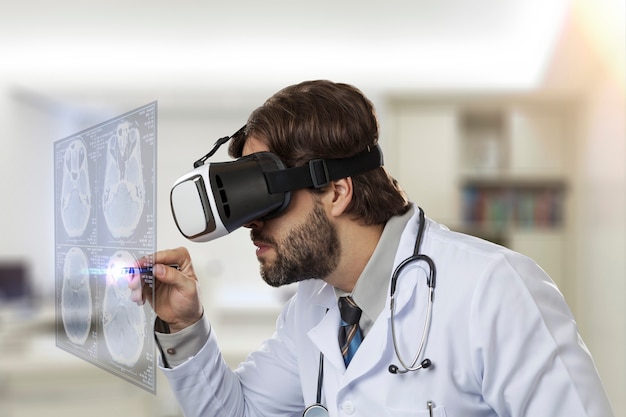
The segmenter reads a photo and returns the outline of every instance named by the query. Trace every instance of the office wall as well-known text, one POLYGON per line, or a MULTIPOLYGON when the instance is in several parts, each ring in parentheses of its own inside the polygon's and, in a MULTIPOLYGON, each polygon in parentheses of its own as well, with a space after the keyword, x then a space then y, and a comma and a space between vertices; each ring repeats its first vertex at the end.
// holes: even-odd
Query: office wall
POLYGON ((626 105, 624 92, 617 80, 607 77, 599 80, 588 91, 582 106, 577 149, 577 160, 574 173, 577 199, 575 203, 574 222, 576 226, 575 247, 570 257, 576 272, 576 297, 580 330, 594 356, 615 409, 616 416, 626 415, 626 399, 623 394, 626 390, 626 304, 626 223, 626 105))

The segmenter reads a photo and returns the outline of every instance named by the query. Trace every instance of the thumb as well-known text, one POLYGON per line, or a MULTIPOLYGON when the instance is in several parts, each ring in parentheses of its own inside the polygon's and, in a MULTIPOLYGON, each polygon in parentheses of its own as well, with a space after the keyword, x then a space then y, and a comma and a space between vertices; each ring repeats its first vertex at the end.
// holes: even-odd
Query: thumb
POLYGON ((178 275, 180 274, 177 268, 170 267, 163 264, 153 264, 153 274, 155 278, 164 283, 176 286, 180 283, 178 275))

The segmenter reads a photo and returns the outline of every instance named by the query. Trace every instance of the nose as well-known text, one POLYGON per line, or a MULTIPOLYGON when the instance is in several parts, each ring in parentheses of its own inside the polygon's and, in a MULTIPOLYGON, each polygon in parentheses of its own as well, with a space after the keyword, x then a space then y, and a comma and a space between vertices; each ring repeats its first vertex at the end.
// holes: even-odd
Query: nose
POLYGON ((264 222, 263 220, 257 219, 250 222, 244 224, 243 227, 245 227, 251 229, 259 229, 263 226, 264 222))

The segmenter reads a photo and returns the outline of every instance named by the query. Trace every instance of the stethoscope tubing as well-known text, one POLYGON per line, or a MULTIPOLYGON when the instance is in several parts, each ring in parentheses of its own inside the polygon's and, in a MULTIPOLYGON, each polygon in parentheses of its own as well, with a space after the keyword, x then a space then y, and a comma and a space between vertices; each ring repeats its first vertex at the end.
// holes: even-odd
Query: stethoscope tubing
POLYGON ((391 316, 390 320, 391 324, 392 340, 395 353, 398 360, 404 369, 398 369, 398 373, 405 373, 411 371, 416 371, 423 368, 423 364, 417 365, 417 363, 423 351, 430 328, 432 313, 432 311, 434 288, 429 286, 429 295, 428 300, 427 313, 421 338, 416 354, 409 365, 404 361, 398 347, 398 344, 396 336, 395 323, 395 296, 392 296, 390 303, 391 316))
MULTIPOLYGON (((436 283, 436 268, 433 260, 429 256, 419 253, 425 228, 425 216, 423 210, 419 207, 419 225, 413 255, 405 259, 397 266, 392 275, 390 286, 390 317, 393 347, 397 358, 403 369, 395 367, 395 372, 401 374, 426 368, 424 361, 418 365, 418 361, 423 352, 430 329, 434 295, 434 290, 436 283), (427 283, 429 289, 427 309, 427 313, 419 345, 416 354, 410 363, 404 360, 399 350, 396 333, 395 318, 395 298, 397 283, 400 274, 407 265, 421 261, 427 263, 429 268, 427 283)), ((426 363, 430 366, 430 360, 426 363)))

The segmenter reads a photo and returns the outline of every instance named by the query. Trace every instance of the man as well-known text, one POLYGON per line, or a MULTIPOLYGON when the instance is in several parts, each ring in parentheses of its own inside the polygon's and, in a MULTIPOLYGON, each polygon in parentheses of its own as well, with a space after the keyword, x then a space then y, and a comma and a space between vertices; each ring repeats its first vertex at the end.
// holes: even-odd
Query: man
MULTIPOLYGON (((276 333, 233 372, 224 362, 198 296, 198 284, 188 252, 182 248, 158 252, 155 256, 157 339, 162 352, 162 368, 186 416, 299 416, 312 405, 311 416, 328 409, 328 415, 395 416, 551 416, 612 416, 610 406, 592 360, 578 334, 575 322, 564 300, 549 277, 530 259, 491 243, 453 232, 424 216, 419 208, 409 202, 398 185, 381 166, 365 173, 332 180, 325 187, 294 190, 288 207, 276 217, 258 219, 248 223, 263 279, 273 287, 300 281, 296 295, 286 304, 277 321, 276 333), (356 324, 338 341, 346 315, 340 312, 340 306, 361 307, 353 314, 356 324), (420 254, 398 269, 400 263, 413 255, 416 245, 420 254), (164 265, 178 263, 179 271, 164 265)), ((311 81, 284 88, 252 113, 242 133, 233 136, 229 151, 234 158, 265 151, 274 152, 287 167, 302 166, 315 159, 347 158, 378 146, 378 129, 373 104, 352 86, 324 81, 311 81)), ((428 155, 416 155, 416 163, 428 155)))

